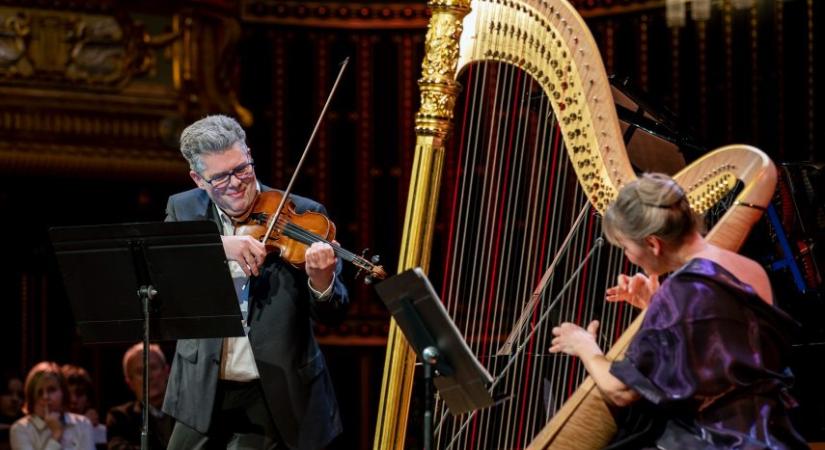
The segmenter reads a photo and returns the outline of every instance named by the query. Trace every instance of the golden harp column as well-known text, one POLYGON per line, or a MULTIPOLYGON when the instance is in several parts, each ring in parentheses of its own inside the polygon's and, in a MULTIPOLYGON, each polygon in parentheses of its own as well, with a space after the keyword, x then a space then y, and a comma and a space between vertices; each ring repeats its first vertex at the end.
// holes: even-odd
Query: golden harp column
MULTIPOLYGON (((460 87, 455 80, 463 18, 469 11, 470 0, 433 0, 428 3, 432 13, 425 41, 425 52, 419 84, 421 92, 421 105, 416 117, 416 145, 409 188, 398 268, 399 272, 418 266, 427 271, 435 219, 445 144, 452 128, 453 111, 460 87)), ((390 325, 374 444, 374 449, 403 449, 413 380, 415 355, 393 320, 390 325)))

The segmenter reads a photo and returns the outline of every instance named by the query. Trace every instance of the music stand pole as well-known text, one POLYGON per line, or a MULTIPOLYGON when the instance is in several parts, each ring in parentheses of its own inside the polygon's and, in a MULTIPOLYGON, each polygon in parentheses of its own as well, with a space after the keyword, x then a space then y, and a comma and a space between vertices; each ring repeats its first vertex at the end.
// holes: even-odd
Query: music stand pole
POLYGON ((141 437, 141 450, 148 450, 148 441, 149 397, 149 356, 150 334, 150 305, 157 292, 151 285, 142 285, 138 290, 138 296, 141 300, 142 304, 144 318, 143 349, 142 355, 143 359, 143 384, 142 388, 143 392, 143 401, 141 437))
POLYGON ((432 450, 433 446, 433 427, 435 399, 435 393, 433 384, 434 372, 434 366, 438 363, 439 353, 437 348, 433 346, 427 346, 422 353, 422 359, 424 375, 424 419, 423 428, 424 450, 432 450))

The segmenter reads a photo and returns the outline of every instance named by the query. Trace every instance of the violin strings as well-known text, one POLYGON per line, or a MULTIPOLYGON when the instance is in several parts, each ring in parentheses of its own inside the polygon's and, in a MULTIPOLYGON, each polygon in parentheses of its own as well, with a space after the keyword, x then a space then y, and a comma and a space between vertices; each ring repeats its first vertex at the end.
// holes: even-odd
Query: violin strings
MULTIPOLYGON (((310 245, 315 242, 321 242, 329 244, 337 255, 348 261, 360 260, 364 259, 358 255, 347 250, 340 246, 335 244, 312 232, 304 229, 290 222, 285 222, 283 228, 283 233, 289 237, 297 240, 305 244, 310 245)), ((279 226, 282 223, 279 219, 279 226)))

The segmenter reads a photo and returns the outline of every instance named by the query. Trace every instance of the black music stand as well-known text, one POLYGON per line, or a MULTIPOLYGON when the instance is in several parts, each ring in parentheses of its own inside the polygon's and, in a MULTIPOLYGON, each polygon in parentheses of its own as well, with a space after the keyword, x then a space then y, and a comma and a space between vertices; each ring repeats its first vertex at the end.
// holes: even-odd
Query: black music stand
POLYGON ((438 296, 421 268, 413 268, 377 284, 376 290, 407 339, 423 363, 425 387, 424 448, 428 450, 432 448, 432 427, 434 403, 433 383, 437 387, 441 397, 453 415, 465 413, 491 405, 493 400, 488 390, 494 379, 475 357, 446 311, 438 296))
POLYGON ((141 435, 141 449, 148 447, 149 341, 154 340, 243 336, 242 319, 235 289, 228 271, 225 255, 216 224, 205 221, 199 222, 144 223, 54 228, 48 230, 79 332, 86 343, 134 341, 143 336, 143 427, 141 435))

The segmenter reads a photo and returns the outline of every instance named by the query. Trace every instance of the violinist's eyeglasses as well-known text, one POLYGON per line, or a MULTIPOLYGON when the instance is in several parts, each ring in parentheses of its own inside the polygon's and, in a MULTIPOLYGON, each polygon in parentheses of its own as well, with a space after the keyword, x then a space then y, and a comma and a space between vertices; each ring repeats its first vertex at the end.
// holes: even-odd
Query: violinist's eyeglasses
POLYGON ((216 189, 221 189, 227 187, 229 184, 232 176, 234 176, 241 181, 246 181, 252 178, 254 173, 254 161, 250 161, 240 165, 228 172, 218 174, 208 179, 202 177, 204 181, 216 189))

